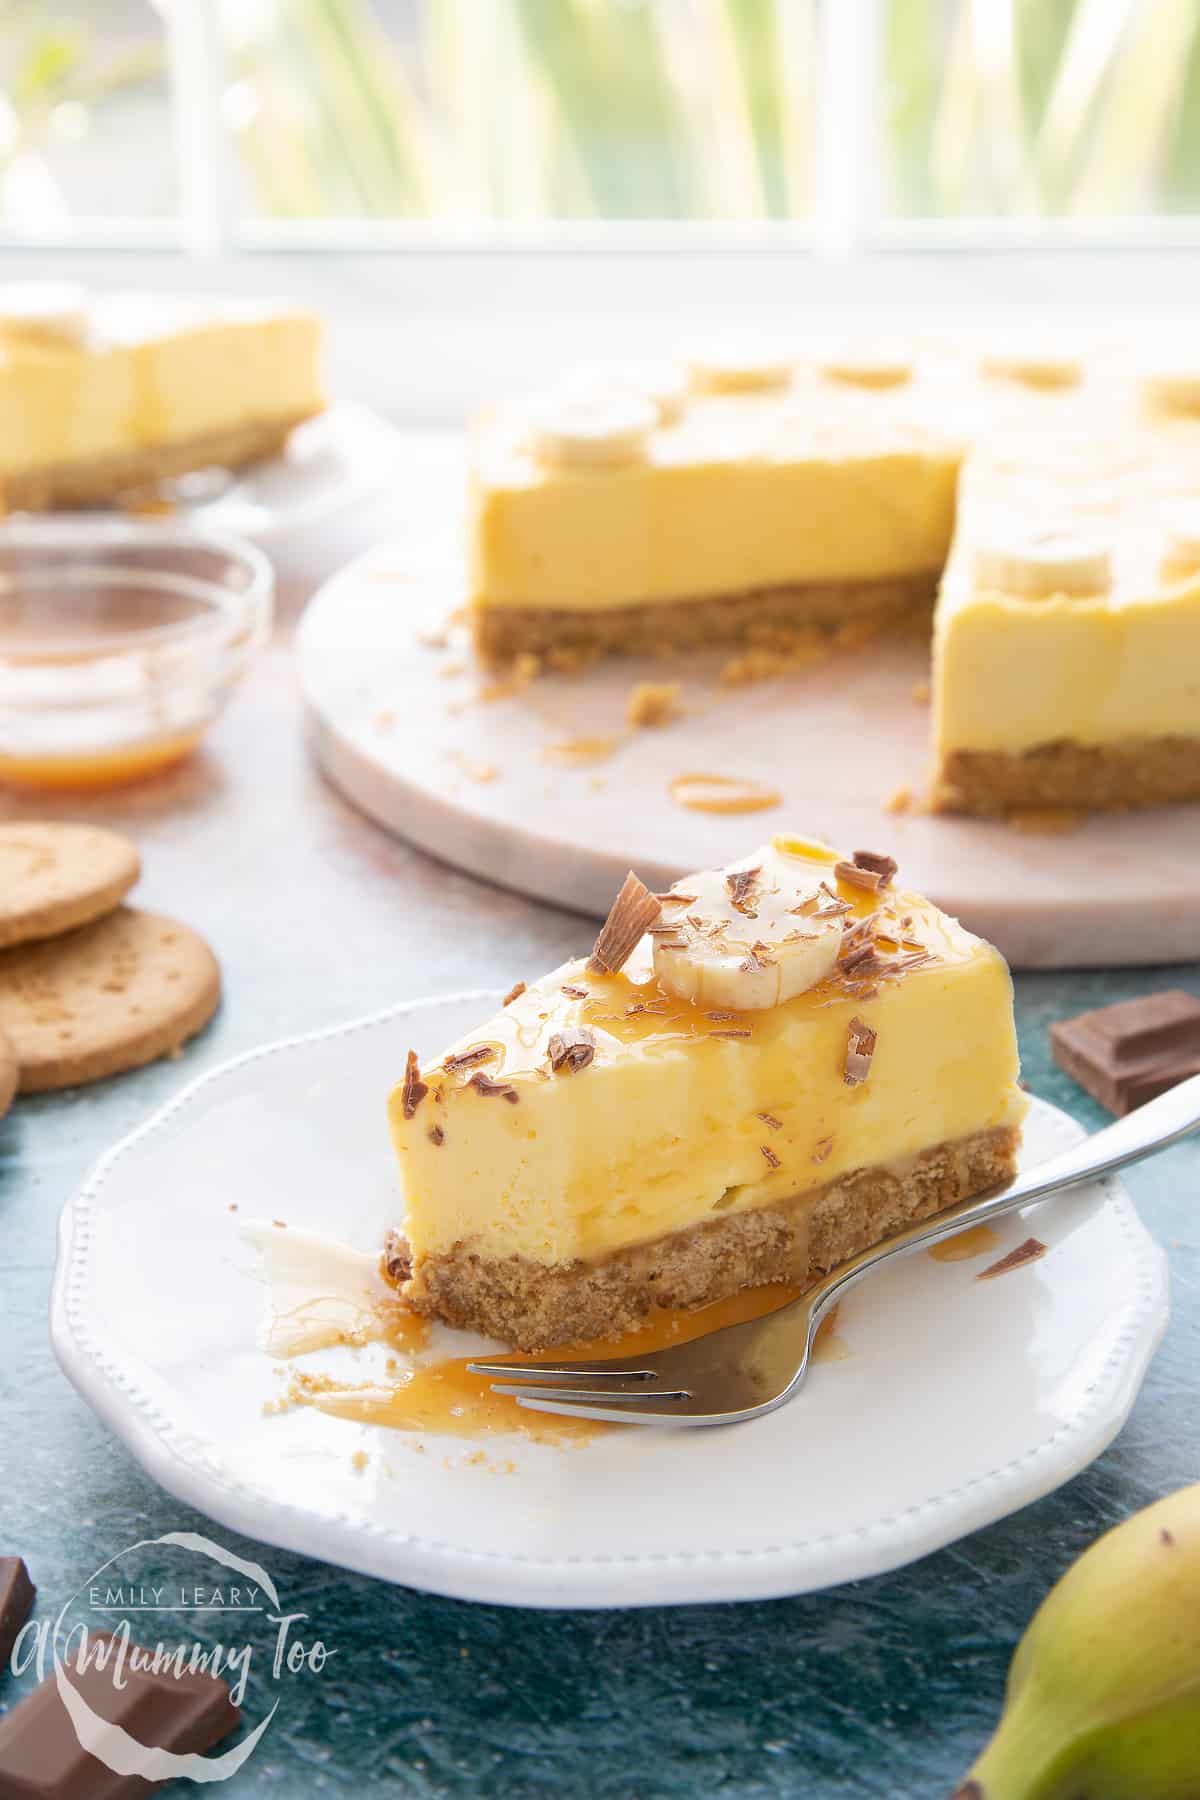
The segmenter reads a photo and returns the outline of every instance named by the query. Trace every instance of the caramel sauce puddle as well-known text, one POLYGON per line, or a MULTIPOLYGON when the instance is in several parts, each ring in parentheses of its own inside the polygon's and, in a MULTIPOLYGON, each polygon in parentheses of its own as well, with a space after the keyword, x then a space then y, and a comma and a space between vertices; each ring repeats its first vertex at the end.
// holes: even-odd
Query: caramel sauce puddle
MULTIPOLYGON (((322 1375, 294 1374, 283 1405, 309 1405, 325 1413, 357 1423, 464 1438, 517 1434, 541 1444, 581 1443, 619 1426, 560 1415, 540 1414, 520 1407, 512 1397, 494 1394, 487 1377, 469 1371, 466 1357, 404 1366, 389 1362, 388 1380, 353 1386, 322 1375)), ((572 1355, 636 1357, 768 1314, 798 1296, 804 1290, 794 1285, 773 1284, 741 1292, 692 1312, 660 1310, 644 1326, 611 1340, 556 1348, 535 1354, 529 1361, 559 1361, 572 1355)), ((393 1302, 379 1307, 379 1337, 408 1356, 428 1344, 428 1323, 393 1302)), ((836 1307, 821 1324, 814 1349, 814 1361, 842 1361, 851 1353, 838 1332, 836 1307)))
POLYGON ((970 1259, 990 1252, 998 1246, 1001 1240, 996 1230, 991 1225, 981 1224, 965 1230, 953 1237, 931 1247, 927 1253, 935 1261, 950 1263, 970 1259))

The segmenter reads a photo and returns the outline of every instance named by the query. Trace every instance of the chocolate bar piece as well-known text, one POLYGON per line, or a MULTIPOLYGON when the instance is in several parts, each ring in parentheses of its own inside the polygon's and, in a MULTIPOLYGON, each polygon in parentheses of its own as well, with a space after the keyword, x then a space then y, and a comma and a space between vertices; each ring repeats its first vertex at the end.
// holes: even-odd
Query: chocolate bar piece
POLYGON ((1200 1073, 1200 1000, 1181 990, 1169 990, 1098 1009, 1050 1026, 1051 1049, 1056 1062, 1115 1116, 1123 1116, 1188 1077, 1200 1073))
MULTIPOLYGON (((122 1727, 143 1745, 181 1753, 206 1751, 232 1731, 242 1718, 226 1682, 208 1674, 136 1671, 129 1665, 134 1646, 128 1646, 120 1673, 124 1686, 116 1685, 118 1640, 103 1632, 88 1636, 88 1666, 81 1671, 78 1639, 62 1664, 68 1678, 98 1716, 122 1727), (92 1656, 98 1646, 107 1646, 110 1653, 103 1669, 92 1656)), ((60 1697, 53 1673, 0 1721, 0 1794, 7 1800, 132 1800, 163 1784, 135 1775, 119 1775, 83 1749, 60 1697)))
POLYGON ((8 1670, 17 1637, 32 1608, 36 1592, 23 1560, 16 1556, 0 1556, 0 1677, 8 1670))

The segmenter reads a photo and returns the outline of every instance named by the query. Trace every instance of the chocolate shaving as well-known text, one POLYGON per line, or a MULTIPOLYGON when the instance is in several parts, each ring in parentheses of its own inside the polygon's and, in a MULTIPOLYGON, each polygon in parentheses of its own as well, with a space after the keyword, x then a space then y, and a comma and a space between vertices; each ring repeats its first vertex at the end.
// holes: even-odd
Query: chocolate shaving
POLYGON ((567 1031, 554 1033, 550 1038, 548 1045, 548 1057, 552 1071, 571 1073, 582 1069, 592 1062, 595 1054, 595 1035, 584 1026, 567 1031))
POLYGON ((866 1082, 869 1075, 877 1039, 877 1032, 856 1016, 849 1021, 847 1045, 843 1074, 845 1085, 853 1087, 866 1082))
POLYGON ((720 1011, 714 1010, 706 1012, 706 1016, 709 1020, 716 1021, 727 1021, 736 1018, 737 1014, 731 1011, 720 1011))
POLYGON ((1038 1259, 1047 1253, 1047 1246, 1035 1237, 1030 1237, 1008 1254, 976 1275, 977 1280, 991 1279, 1038 1259))
POLYGON ((835 864, 834 871, 838 879, 848 885, 870 892, 877 892, 886 884, 879 873, 871 869, 861 868, 855 863, 842 860, 835 864))
POLYGON ((699 896, 673 892, 656 894, 652 896, 664 904, 694 904, 699 896))
POLYGON ((457 1054, 447 1055, 443 1060, 442 1069, 448 1074, 467 1068, 473 1067, 497 1055, 495 1047, 491 1045, 479 1045, 457 1054))
POLYGON ((630 870, 596 941, 588 966, 597 973, 614 973, 621 969, 648 928, 659 916, 662 903, 630 870))
POLYGON ((506 1007, 526 992, 526 985, 524 981, 517 981, 505 997, 502 1004, 506 1007))
POLYGON ((445 1134, 443 1128, 439 1125, 433 1125, 427 1134, 428 1138, 435 1146, 440 1147, 445 1143, 445 1134))
POLYGON ((673 923, 660 923, 651 925, 646 928, 649 934, 655 936, 669 935, 677 933, 679 929, 678 922, 673 923))
POLYGON ((410 1050, 407 1054, 405 1073, 401 1093, 402 1116, 407 1120, 413 1117, 421 1101, 428 1093, 428 1085, 421 1080, 418 1059, 415 1051, 410 1050))
POLYGON ((512 1104, 518 1103, 519 1096, 516 1088, 509 1084, 497 1081, 480 1071, 471 1077, 466 1085, 483 1096, 499 1096, 512 1104))
POLYGON ((588 990, 575 985, 563 985, 560 991, 564 994, 571 998, 578 999, 584 999, 588 997, 588 990))
POLYGON ((756 1116, 772 1130, 776 1130, 781 1129, 781 1121, 773 1115, 767 1112, 759 1112, 756 1116))
POLYGON ((898 865, 895 859, 890 856, 865 850, 854 850, 851 861, 858 869, 874 873, 880 877, 879 887, 887 887, 897 872, 898 865))
POLYGON ((753 888, 761 873, 761 868, 757 867, 752 869, 734 871, 726 875, 726 884, 729 890, 732 908, 748 918, 757 918, 757 910, 752 908, 749 903, 753 888))
POLYGON ((749 1039, 753 1034, 749 1028, 742 1029, 727 1029, 712 1031, 707 1034, 710 1038, 749 1039))
POLYGON ((855 945, 850 952, 839 959, 842 971, 847 974, 854 972, 861 975, 875 970, 881 966, 873 944, 866 942, 855 945))
POLYGON ((763 1144, 759 1146, 761 1152, 769 1167, 774 1168, 780 1167, 780 1159, 769 1146, 763 1144))
POLYGON ((392 1284, 397 1286, 410 1279, 412 1271, 412 1253, 407 1239, 399 1231, 389 1230, 385 1237, 382 1255, 382 1274, 392 1284))
POLYGON ((812 1159, 814 1163, 820 1164, 827 1160, 831 1153, 834 1141, 831 1134, 817 1141, 812 1154, 812 1159))

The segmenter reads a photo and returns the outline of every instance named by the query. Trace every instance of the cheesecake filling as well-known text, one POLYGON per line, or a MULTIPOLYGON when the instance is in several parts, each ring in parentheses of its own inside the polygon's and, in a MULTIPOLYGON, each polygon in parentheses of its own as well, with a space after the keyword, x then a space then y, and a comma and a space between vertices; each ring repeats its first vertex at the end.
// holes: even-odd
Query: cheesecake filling
POLYGON ((659 425, 618 462, 559 466, 536 454, 527 421, 514 415, 481 422, 474 436, 471 499, 472 600, 477 607, 588 612, 824 583, 881 581, 896 575, 935 574, 944 564, 950 543, 960 446, 924 428, 903 403, 877 391, 857 393, 830 383, 762 392, 693 395, 680 415, 659 425))

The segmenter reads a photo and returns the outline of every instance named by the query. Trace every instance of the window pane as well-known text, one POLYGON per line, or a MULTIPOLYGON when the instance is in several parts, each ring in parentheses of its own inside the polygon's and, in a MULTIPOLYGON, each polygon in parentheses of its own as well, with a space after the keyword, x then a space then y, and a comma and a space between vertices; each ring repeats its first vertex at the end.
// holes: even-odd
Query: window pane
POLYGON ((162 16, 147 0, 0 0, 0 219, 8 229, 30 237, 64 234, 74 220, 104 217, 149 219, 171 214, 175 205, 171 128, 166 83, 162 16))
POLYGON ((410 217, 462 222, 556 218, 743 219, 802 216, 808 212, 814 0, 222 0, 231 77, 227 101, 247 214, 260 217, 410 217))
POLYGON ((1108 216, 1200 210, 1200 0, 884 0, 885 40, 883 48, 885 207, 898 216, 1051 215, 1108 216))

